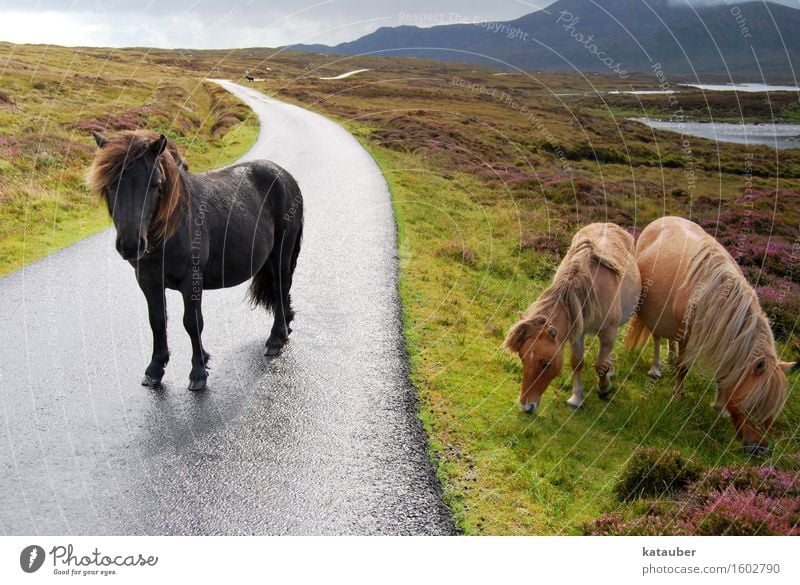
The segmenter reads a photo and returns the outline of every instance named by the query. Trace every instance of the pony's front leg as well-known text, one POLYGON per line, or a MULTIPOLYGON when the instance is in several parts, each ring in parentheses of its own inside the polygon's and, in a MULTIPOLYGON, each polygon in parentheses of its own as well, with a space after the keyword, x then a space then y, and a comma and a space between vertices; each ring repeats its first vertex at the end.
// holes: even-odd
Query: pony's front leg
POLYGON ((187 291, 182 291, 184 303, 184 311, 183 324, 190 337, 192 345, 192 367, 188 389, 194 391, 203 390, 206 385, 207 375, 206 364, 210 356, 203 350, 201 338, 204 324, 201 305, 202 291, 200 287, 195 286, 187 291))
POLYGON ((678 346, 679 348, 678 341, 668 340, 668 363, 674 366, 678 363, 678 346))
POLYGON ((578 408, 582 406, 584 400, 582 383, 581 378, 584 356, 584 339, 583 335, 578 335, 572 343, 571 352, 571 362, 573 382, 572 396, 568 399, 567 404, 574 408, 578 408))
POLYGON ((145 386, 154 387, 159 386, 164 374, 164 369, 169 360, 169 353, 167 339, 167 329, 166 302, 164 288, 160 283, 151 282, 143 280, 138 283, 145 296, 148 306, 149 321, 153 337, 153 348, 151 362, 147 367, 141 383, 145 386))
POLYGON ((608 396, 612 390, 611 380, 614 372, 612 356, 613 348, 617 333, 617 327, 613 326, 599 331, 600 347, 595 367, 599 382, 599 387, 598 394, 600 398, 604 398, 608 396))
POLYGON ((653 364, 647 374, 650 377, 657 380, 662 377, 662 365, 660 357, 661 339, 660 337, 653 335, 653 341, 654 345, 653 354, 653 364))

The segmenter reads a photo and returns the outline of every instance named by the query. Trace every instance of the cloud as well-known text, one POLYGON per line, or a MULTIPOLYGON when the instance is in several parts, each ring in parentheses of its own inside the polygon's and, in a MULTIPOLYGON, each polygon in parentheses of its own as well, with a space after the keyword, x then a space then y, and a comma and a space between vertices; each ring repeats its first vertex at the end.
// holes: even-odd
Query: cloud
MULTIPOLYGON (((222 2, 214 0, 74 0, 68 3, 57 0, 0 0, 0 40, 18 43, 47 43, 70 46, 141 46, 171 48, 210 48, 273 47, 295 43, 316 43, 333 44, 358 38, 380 27, 407 24, 422 26, 463 22, 511 20, 549 4, 551 0, 503 0, 491 3, 481 0, 373 0, 272 0, 268 2, 253 0, 222 2)), ((667 0, 673 3, 689 3, 695 6, 726 3, 726 0, 667 0)), ((782 0, 786 4, 795 5, 794 0, 782 0)), ((727 0, 730 4, 743 2, 736 0, 727 0)))

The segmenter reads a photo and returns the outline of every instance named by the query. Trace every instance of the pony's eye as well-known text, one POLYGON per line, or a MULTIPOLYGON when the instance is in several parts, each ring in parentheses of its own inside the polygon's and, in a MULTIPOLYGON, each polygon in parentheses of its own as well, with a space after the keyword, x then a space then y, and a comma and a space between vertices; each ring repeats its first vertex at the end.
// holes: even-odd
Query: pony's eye
POLYGON ((550 362, 542 359, 541 364, 542 369, 546 369, 550 367, 550 362))

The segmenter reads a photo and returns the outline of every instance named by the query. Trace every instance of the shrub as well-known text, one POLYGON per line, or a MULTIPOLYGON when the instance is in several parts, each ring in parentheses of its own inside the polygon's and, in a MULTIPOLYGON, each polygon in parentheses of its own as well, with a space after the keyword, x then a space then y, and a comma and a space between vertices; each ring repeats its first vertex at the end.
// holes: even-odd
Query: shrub
POLYGON ((642 497, 656 497, 679 492, 700 477, 701 469, 697 464, 685 458, 680 452, 646 448, 639 448, 633 454, 627 463, 618 482, 615 487, 615 491, 620 501, 628 501, 642 497))
POLYGON ((687 523, 696 535, 733 535, 744 536, 767 535, 800 535, 800 497, 774 497, 752 489, 739 490, 732 486, 720 492, 713 492, 704 505, 695 510, 687 519, 687 523))
POLYGON ((15 103, 12 97, 7 93, 3 91, 0 91, 0 105, 6 105, 13 106, 15 103))
POLYGON ((692 493, 695 497, 708 498, 732 488, 737 490, 750 491, 772 497, 800 497, 800 476, 790 471, 776 469, 772 467, 743 467, 727 467, 710 470, 692 487, 692 493))
POLYGON ((475 269, 478 263, 478 257, 476 252, 465 245, 453 240, 451 240, 441 247, 435 252, 437 256, 455 261, 475 269))
MULTIPOLYGON (((582 531, 588 535, 800 535, 800 473, 768 467, 742 467, 716 468, 705 473, 674 501, 653 501, 634 504, 628 511, 634 517, 626 519, 620 511, 603 515, 593 521, 582 524, 582 531)), ((640 463, 646 459, 638 450, 636 459, 640 463)))
POLYGON ((521 235, 520 247, 524 249, 528 249, 552 254, 558 257, 563 256, 569 246, 565 239, 559 236, 539 235, 532 234, 531 232, 526 231, 521 235))
POLYGON ((594 536, 669 536, 692 535, 686 528, 686 524, 676 517, 671 515, 660 515, 653 513, 649 513, 626 520, 618 512, 602 516, 591 522, 583 523, 582 528, 583 535, 594 536))
POLYGON ((800 313, 800 286, 791 282, 782 281, 779 288, 772 286, 763 286, 756 289, 762 309, 769 319, 775 336, 781 339, 787 339, 797 332, 799 323, 797 318, 800 313))

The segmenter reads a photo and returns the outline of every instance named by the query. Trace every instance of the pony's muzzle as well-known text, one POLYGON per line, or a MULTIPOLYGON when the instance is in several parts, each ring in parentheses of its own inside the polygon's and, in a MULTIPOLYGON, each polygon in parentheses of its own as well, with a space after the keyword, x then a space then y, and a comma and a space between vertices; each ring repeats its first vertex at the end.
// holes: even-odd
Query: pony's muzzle
POLYGON ((518 404, 521 410, 526 413, 531 413, 535 412, 538 407, 538 400, 531 401, 527 402, 523 402, 522 400, 518 400, 518 404))
POLYGON ((124 238, 118 236, 116 240, 116 249, 123 259, 129 261, 133 261, 141 259, 144 255, 147 248, 147 242, 146 238, 140 236, 138 239, 124 238))

